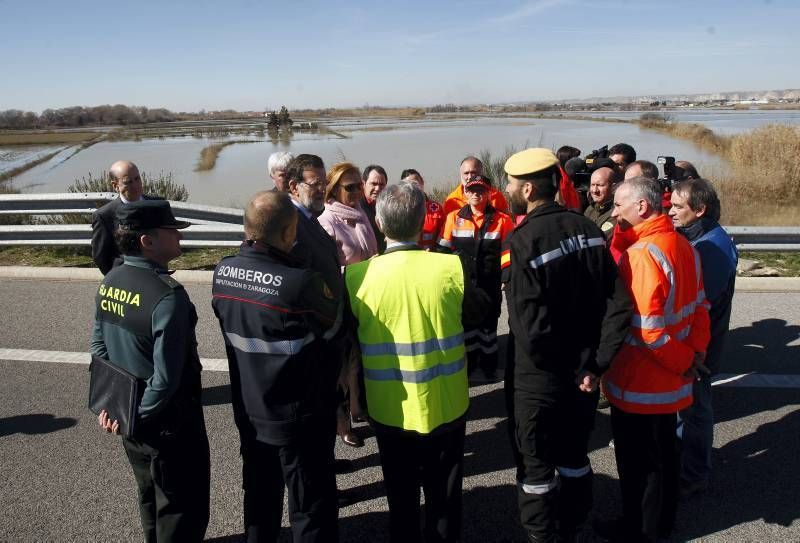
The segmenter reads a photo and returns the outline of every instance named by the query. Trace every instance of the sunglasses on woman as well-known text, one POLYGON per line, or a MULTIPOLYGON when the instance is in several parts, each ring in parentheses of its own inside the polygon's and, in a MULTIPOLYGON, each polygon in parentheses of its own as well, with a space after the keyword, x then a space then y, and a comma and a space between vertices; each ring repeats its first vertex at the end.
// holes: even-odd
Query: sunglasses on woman
POLYGON ((345 185, 345 184, 341 185, 342 189, 349 193, 353 193, 358 192, 362 190, 362 184, 360 183, 354 183, 345 185))

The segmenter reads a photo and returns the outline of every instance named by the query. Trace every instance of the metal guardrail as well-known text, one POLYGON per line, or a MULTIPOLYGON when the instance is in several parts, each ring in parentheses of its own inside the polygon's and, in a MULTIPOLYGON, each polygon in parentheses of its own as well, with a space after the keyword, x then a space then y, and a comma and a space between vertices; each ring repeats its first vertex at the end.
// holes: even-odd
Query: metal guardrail
MULTIPOLYGON (((169 201, 177 218, 193 223, 183 233, 182 246, 189 248, 218 247, 234 247, 239 245, 243 238, 243 210, 237 209, 169 201)), ((0 219, 5 215, 55 215, 88 214, 117 196, 115 192, 90 193, 22 194, 0 195, 0 219)), ((89 246, 91 241, 91 226, 87 224, 72 224, 58 225, 36 224, 32 225, 0 225, 0 246, 19 245, 46 246, 89 246)), ((732 238, 740 251, 777 252, 800 252, 800 227, 775 227, 729 226, 724 228, 732 238)))
MULTIPOLYGON (((113 192, 95 192, 93 193, 64 193, 18 194, 0 195, 0 216, 17 214, 28 215, 63 215, 92 213, 96 209, 116 198, 117 194, 113 192)), ((223 207, 195 204, 177 201, 169 201, 176 217, 197 224, 210 224, 214 223, 229 224, 243 224, 243 210, 223 207)))
MULTIPOLYGON (((17 246, 21 245, 44 246, 89 246, 91 242, 91 224, 74 224, 72 225, 40 225, 0 226, 0 246, 17 246)), ((183 239, 180 246, 190 248, 221 247, 235 247, 241 244, 244 237, 243 226, 229 225, 221 225, 193 224, 189 228, 182 230, 183 239)))
MULTIPOLYGON (((176 218, 193 223, 190 227, 182 231, 183 235, 182 246, 188 248, 221 247, 237 247, 243 239, 243 210, 175 201, 169 201, 176 218)), ((96 192, 92 193, 74 193, 20 194, 0 195, 0 221, 4 215, 46 216, 61 215, 87 215, 118 196, 113 192, 96 192)), ((34 224, 30 225, 0 225, 0 246, 24 245, 41 246, 87 246, 91 244, 91 224, 34 224)))
POLYGON ((723 227, 736 245, 739 251, 770 252, 793 252, 800 251, 800 227, 783 226, 779 227, 730 226, 723 227))

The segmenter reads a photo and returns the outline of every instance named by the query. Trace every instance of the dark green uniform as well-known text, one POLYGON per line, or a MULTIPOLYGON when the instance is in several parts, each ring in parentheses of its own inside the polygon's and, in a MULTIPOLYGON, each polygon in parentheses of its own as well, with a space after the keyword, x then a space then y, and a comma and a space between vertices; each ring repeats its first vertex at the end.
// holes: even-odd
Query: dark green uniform
POLYGON ((613 196, 612 199, 604 203, 599 204, 595 203, 591 203, 584 211, 584 215, 591 220, 602 230, 606 240, 610 239, 613 233, 616 220, 611 217, 613 210, 613 196))
POLYGON ((144 389, 138 411, 135 434, 130 438, 123 438, 123 444, 138 485, 140 515, 146 541, 202 541, 208 523, 210 474, 208 444, 201 403, 200 365, 195 334, 196 311, 183 287, 155 263, 140 257, 125 256, 124 265, 112 269, 100 285, 96 298, 96 317, 92 340, 92 352, 123 368, 143 381, 144 389))

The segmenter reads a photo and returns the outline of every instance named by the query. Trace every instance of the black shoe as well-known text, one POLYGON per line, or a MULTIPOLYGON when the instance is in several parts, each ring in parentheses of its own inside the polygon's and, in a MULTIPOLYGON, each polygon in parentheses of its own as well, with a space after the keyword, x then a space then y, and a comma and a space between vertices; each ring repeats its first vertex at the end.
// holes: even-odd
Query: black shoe
POLYGON ((344 434, 340 435, 341 440, 345 445, 356 448, 364 447, 364 442, 362 438, 356 433, 351 429, 351 431, 344 434))

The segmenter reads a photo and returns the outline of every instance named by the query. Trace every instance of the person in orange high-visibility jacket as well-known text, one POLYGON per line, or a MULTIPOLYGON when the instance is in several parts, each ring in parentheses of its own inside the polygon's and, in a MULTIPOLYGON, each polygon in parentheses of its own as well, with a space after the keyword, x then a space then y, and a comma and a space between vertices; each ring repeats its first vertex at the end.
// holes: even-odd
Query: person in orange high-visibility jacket
POLYGON ((629 288, 634 304, 634 313, 628 335, 603 378, 603 389, 611 405, 611 422, 623 501, 623 518, 617 526, 623 532, 615 534, 625 540, 653 540, 668 537, 673 525, 678 501, 679 459, 676 437, 677 412, 692 404, 692 379, 707 371, 703 362, 710 336, 708 306, 704 292, 700 258, 688 241, 676 232, 670 218, 661 211, 661 189, 655 180, 637 177, 620 185, 615 194, 613 216, 629 244, 619 261, 620 276, 629 288), (660 499, 646 499, 649 495, 660 499))
MULTIPOLYGON (((459 171, 460 177, 460 184, 456 187, 452 191, 445 200, 443 207, 445 216, 449 215, 451 212, 460 210, 468 203, 464 188, 467 182, 474 177, 479 175, 483 175, 483 164, 477 157, 469 156, 462 160, 459 171)), ((488 203, 495 209, 504 213, 508 213, 509 208, 508 203, 502 191, 498 190, 497 188, 491 187, 488 194, 488 203)))
POLYGON ((501 309, 501 250, 504 241, 515 227, 510 216, 496 209, 488 202, 491 180, 479 174, 466 183, 465 192, 468 199, 467 205, 448 214, 438 243, 440 251, 457 253, 464 263, 465 269, 469 270, 473 284, 487 293, 492 301, 491 306, 486 308, 484 320, 478 327, 465 330, 464 335, 469 374, 480 367, 487 380, 494 381, 498 364, 497 325, 501 309))

